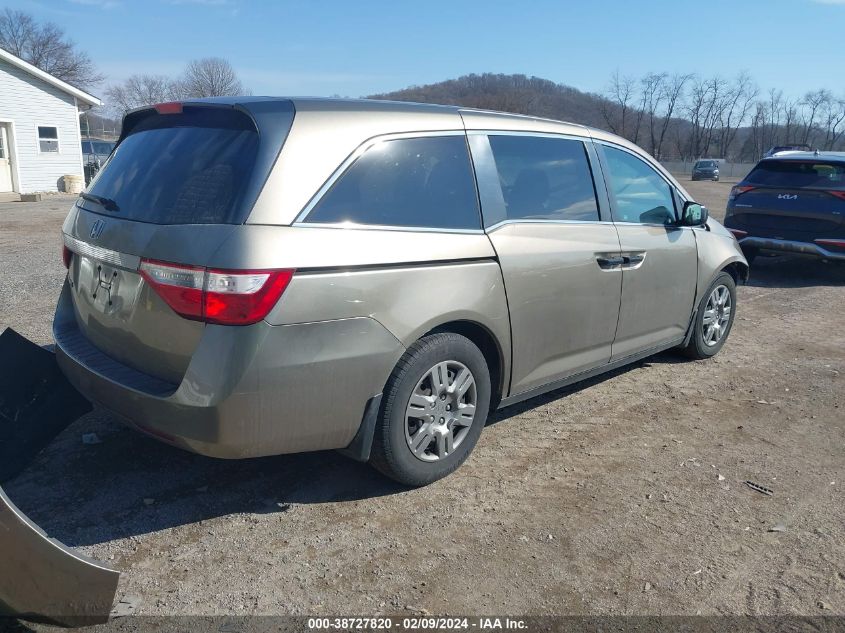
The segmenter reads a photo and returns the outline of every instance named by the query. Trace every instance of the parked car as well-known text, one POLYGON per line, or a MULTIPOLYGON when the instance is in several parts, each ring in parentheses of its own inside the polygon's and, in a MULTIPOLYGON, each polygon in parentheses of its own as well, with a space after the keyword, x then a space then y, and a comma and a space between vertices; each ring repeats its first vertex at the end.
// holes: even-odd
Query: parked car
POLYGON ((115 146, 115 142, 92 139, 81 141, 84 168, 86 184, 88 184, 98 172, 105 163, 115 146))
POLYGON ((719 172, 718 161, 710 159, 696 161, 692 171, 691 180, 695 181, 700 180, 706 180, 719 181, 719 172))
POLYGON ((807 144, 793 144, 789 145, 775 146, 771 148, 764 154, 764 158, 769 157, 782 152, 805 151, 813 151, 813 148, 807 144))
POLYGON ((749 174, 731 190, 726 211, 725 226, 736 236, 749 262, 762 250, 808 254, 832 260, 845 260, 845 152, 793 152, 762 159, 749 174))
POLYGON ((653 159, 623 138, 577 125, 452 107, 371 101, 243 97, 162 104, 128 113, 116 151, 89 191, 76 202, 63 227, 67 276, 53 323, 58 362, 70 381, 86 396, 155 438, 205 455, 236 458, 338 448, 408 485, 424 485, 457 469, 475 445, 489 412, 677 346, 698 360, 711 357, 723 347, 736 313, 735 284, 746 277, 748 267, 734 238, 653 159))

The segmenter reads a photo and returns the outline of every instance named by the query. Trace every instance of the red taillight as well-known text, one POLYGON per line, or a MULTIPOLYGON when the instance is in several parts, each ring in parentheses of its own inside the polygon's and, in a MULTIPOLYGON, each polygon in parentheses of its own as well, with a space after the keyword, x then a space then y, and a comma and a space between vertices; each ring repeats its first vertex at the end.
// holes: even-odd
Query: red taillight
POLYGON ((740 194, 753 190, 756 187, 752 186, 744 185, 745 186, 735 185, 731 190, 729 194, 731 198, 735 197, 740 194))
POLYGON ((181 114, 183 110, 183 104, 180 102, 163 102, 165 103, 154 104, 154 108, 158 114, 181 114))
POLYGON ((266 316, 281 296, 294 274, 294 270, 217 270, 144 259, 141 264, 140 270, 143 277, 173 310, 185 318, 223 325, 248 325, 258 322, 266 316))
POLYGON ((845 191, 828 191, 829 194, 840 199, 845 200, 845 191))
POLYGON ((203 320, 203 293, 205 273, 205 269, 201 267, 186 266, 146 259, 141 262, 140 271, 142 276, 167 304, 176 312, 186 318, 196 320, 203 320))
POLYGON ((815 239, 814 242, 823 246, 830 246, 838 248, 845 248, 845 239, 815 239))
POLYGON ((737 229, 728 229, 734 236, 737 240, 741 239, 747 236, 748 233, 744 231, 737 229))
POLYGON ((216 323, 226 325, 248 325, 259 321, 267 315, 279 299, 291 280, 294 271, 289 269, 284 270, 254 271, 228 271, 208 269, 206 277, 206 290, 204 296, 204 320, 209 323, 216 323))
POLYGON ((65 269, 69 269, 71 262, 73 253, 67 246, 63 244, 62 249, 62 258, 65 269))

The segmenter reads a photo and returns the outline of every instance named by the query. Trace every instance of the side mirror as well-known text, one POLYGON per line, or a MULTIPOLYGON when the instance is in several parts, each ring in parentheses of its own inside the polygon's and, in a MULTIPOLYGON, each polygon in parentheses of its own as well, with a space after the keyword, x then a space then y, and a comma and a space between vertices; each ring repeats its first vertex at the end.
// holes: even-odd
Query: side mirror
POLYGON ((709 216, 709 212, 707 208, 693 201, 687 201, 684 205, 679 224, 682 226, 700 226, 705 225, 709 216))

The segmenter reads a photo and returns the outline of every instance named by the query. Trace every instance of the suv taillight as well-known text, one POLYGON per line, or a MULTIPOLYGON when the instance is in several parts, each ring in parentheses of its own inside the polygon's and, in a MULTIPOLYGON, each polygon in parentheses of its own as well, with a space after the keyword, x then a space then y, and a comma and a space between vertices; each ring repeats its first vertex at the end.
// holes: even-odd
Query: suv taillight
POLYGON ((247 325, 255 323, 264 318, 278 301, 295 273, 293 269, 269 270, 218 270, 144 259, 140 267, 141 275, 158 295, 176 312, 186 318, 215 324, 230 325, 247 325))
POLYGON ((733 199, 740 194, 753 190, 756 187, 745 185, 741 186, 737 185, 730 190, 729 198, 733 199))
POLYGON ((69 269, 71 262, 73 254, 71 250, 67 246, 63 244, 62 249, 62 257, 63 263, 66 269, 69 269))

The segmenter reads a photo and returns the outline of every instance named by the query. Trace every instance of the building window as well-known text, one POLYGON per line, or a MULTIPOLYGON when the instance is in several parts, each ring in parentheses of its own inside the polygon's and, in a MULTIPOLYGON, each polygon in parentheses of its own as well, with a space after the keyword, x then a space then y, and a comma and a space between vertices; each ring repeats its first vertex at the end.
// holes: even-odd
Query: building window
POLYGON ((58 138, 58 131, 56 126, 38 126, 38 133, 39 151, 42 153, 58 153, 59 149, 58 138))

